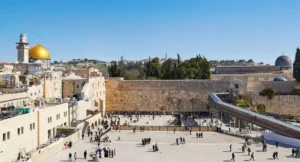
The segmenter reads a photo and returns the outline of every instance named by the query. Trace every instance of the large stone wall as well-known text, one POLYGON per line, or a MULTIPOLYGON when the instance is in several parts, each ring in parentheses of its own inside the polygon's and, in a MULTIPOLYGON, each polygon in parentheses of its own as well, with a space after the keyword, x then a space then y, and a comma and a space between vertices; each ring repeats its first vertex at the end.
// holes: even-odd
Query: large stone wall
POLYGON ((266 98, 268 97, 259 96, 255 96, 254 99, 257 105, 261 103, 266 105, 267 111, 267 112, 272 113, 284 115, 300 116, 300 106, 299 108, 300 102, 300 96, 294 95, 277 95, 277 96, 270 100, 266 98))
POLYGON ((160 111, 164 110, 167 112, 194 111, 207 111, 208 94, 212 92, 224 92, 232 87, 236 84, 239 84, 238 88, 242 91, 246 90, 246 86, 241 82, 230 81, 226 80, 221 81, 205 80, 148 80, 128 81, 117 79, 111 78, 106 82, 107 96, 106 110, 109 112, 112 111, 160 111))
POLYGON ((247 85, 247 89, 253 91, 261 91, 265 88, 273 88, 277 93, 282 94, 282 93, 285 94, 290 93, 294 90, 296 86, 295 81, 248 81, 247 85))

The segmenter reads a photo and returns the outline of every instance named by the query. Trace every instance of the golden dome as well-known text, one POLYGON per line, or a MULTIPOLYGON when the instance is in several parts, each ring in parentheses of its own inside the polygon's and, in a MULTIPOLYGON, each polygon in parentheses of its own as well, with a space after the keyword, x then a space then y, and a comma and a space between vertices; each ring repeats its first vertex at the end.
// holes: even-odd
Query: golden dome
POLYGON ((50 60, 50 54, 48 50, 43 46, 39 44, 37 44, 33 46, 29 49, 29 59, 39 59, 50 60))

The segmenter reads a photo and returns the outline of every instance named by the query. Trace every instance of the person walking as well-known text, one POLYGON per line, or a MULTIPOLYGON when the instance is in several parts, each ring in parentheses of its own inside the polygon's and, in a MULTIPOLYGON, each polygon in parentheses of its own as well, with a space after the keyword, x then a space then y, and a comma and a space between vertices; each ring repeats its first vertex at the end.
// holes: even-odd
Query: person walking
POLYGON ((77 153, 75 151, 74 155, 74 159, 76 162, 77 158, 77 153))
POLYGON ((185 138, 183 136, 183 142, 185 145, 185 138))
POLYGON ((176 128, 173 129, 174 134, 175 134, 176 128))
POLYGON ((84 134, 82 134, 82 141, 84 138, 84 134))
POLYGON ((232 144, 230 144, 229 148, 230 146, 230 153, 232 150, 232 144))
POLYGON ((198 138, 198 133, 196 133, 196 137, 198 138))
POLYGON ((248 151, 247 149, 248 153, 249 156, 251 152, 251 151, 250 147, 248 147, 248 151))
POLYGON ((190 136, 192 131, 190 128, 190 136))
POLYGON ((235 162, 235 156, 234 152, 232 153, 232 157, 231 161, 234 161, 235 162))
POLYGON ((278 148, 278 142, 276 140, 276 148, 278 148))
POLYGON ((176 144, 179 145, 178 142, 178 138, 176 138, 176 144))
POLYGON ((251 159, 249 161, 253 160, 254 162, 254 152, 252 152, 251 157, 251 159))
POLYGON ((84 159, 86 159, 87 155, 87 151, 85 149, 84 154, 84 159))
POLYGON ((72 153, 70 151, 69 156, 69 160, 67 161, 72 161, 72 153))

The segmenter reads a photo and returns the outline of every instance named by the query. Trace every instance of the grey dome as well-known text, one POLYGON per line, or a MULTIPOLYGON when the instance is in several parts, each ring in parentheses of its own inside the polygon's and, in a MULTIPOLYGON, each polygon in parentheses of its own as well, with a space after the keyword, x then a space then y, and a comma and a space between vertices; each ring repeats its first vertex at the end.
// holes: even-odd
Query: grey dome
POLYGON ((286 78, 282 76, 277 76, 279 77, 276 77, 272 80, 275 81, 287 81, 287 79, 286 78))
POLYGON ((275 66, 290 67, 292 67, 292 63, 291 59, 287 56, 285 55, 281 55, 283 56, 280 56, 276 59, 275 64, 275 66))

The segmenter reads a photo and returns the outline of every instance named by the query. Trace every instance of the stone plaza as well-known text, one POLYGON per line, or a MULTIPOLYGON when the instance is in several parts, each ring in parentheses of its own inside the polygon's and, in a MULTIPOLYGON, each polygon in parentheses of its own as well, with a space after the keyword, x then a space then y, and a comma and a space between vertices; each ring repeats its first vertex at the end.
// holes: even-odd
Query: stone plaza
MULTIPOLYGON (((210 162, 230 162, 232 152, 229 151, 230 144, 232 144, 232 149, 235 154, 235 161, 249 161, 250 157, 246 152, 242 153, 241 147, 245 141, 244 139, 215 132, 203 132, 203 138, 196 138, 196 132, 192 132, 192 136, 188 131, 182 132, 177 131, 174 135, 173 131, 164 132, 154 131, 147 131, 143 132, 137 131, 134 134, 133 131, 114 131, 110 131, 107 135, 110 139, 112 143, 107 143, 101 142, 100 148, 107 147, 105 148, 115 149, 116 155, 112 158, 101 158, 100 161, 133 162, 141 162, 139 161, 148 162, 161 161, 165 162, 170 161, 176 161, 180 162, 184 161, 191 162, 197 161, 210 162), (140 141, 144 138, 148 138, 151 137, 151 144, 143 146, 140 141), (187 143, 177 145, 175 139, 180 137, 184 137, 187 143), (152 147, 156 142, 160 151, 153 152, 152 147), (117 140, 119 136, 121 140, 117 140)), ((67 162, 69 153, 77 153, 77 162, 94 161, 90 154, 94 154, 98 143, 90 143, 89 138, 85 136, 84 140, 80 140, 70 149, 66 149, 49 158, 46 162, 67 162), (86 149, 88 153, 87 159, 84 159, 83 153, 86 149)), ((279 160, 278 161, 291 162, 300 160, 291 156, 291 148, 287 148, 281 147, 277 148, 269 143, 267 152, 262 152, 262 145, 254 143, 249 146, 254 153, 255 161, 268 161, 273 160, 272 156, 273 152, 278 151, 279 155, 278 154, 279 160)), ((74 161, 73 156, 71 161, 74 161)))

